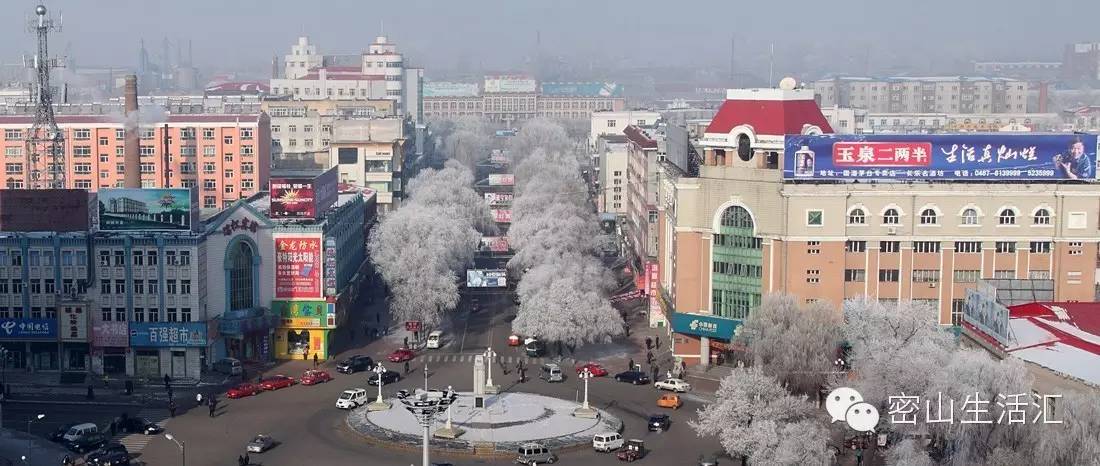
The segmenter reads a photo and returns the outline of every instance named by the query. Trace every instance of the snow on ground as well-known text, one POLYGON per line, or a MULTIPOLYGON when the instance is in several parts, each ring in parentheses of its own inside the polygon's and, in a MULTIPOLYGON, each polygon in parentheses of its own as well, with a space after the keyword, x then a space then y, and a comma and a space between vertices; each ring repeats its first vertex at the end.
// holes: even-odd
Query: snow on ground
POLYGON ((1055 343, 1051 345, 1038 346, 1011 351, 1010 354, 1024 360, 1029 361, 1063 374, 1077 378, 1093 384, 1100 385, 1100 356, 1072 346, 1060 343, 1055 343))

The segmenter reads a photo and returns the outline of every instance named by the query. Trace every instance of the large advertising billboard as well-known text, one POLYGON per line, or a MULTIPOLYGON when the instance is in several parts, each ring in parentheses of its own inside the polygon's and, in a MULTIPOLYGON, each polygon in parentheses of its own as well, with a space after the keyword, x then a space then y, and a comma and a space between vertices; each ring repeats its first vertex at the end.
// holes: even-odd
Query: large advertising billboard
POLYGON ((483 236, 480 240, 480 250, 500 253, 504 253, 510 251, 510 245, 507 236, 483 236))
POLYGON ((512 211, 509 209, 490 209, 491 215, 493 216, 495 223, 512 223, 512 211))
POLYGON ((89 230, 90 221, 89 212, 89 193, 83 189, 42 189, 38 190, 6 189, 0 191, 0 231, 11 232, 51 231, 56 232, 79 232, 89 230))
POLYGON ((466 286, 469 288, 482 288, 507 287, 507 282, 506 277, 507 271, 503 269, 490 269, 486 270, 478 269, 467 269, 467 281, 466 286))
POLYGON ((510 205, 513 199, 513 193, 505 193, 485 192, 484 196, 489 206, 494 207, 505 206, 510 205))
POLYGON ((500 75, 496 76, 486 76, 484 80, 484 93, 532 93, 536 92, 537 84, 536 80, 526 76, 518 75, 500 75))
POLYGON ((16 339, 25 340, 56 340, 58 336, 58 327, 56 319, 24 318, 4 318, 0 320, 0 340, 16 339))
POLYGON ((513 186, 515 181, 513 174, 488 174, 488 182, 489 186, 513 186))
POLYGON ((105 231, 123 231, 156 230, 187 231, 197 227, 198 207, 196 191, 190 188, 105 188, 98 191, 98 205, 99 229, 105 231))
POLYGON ((288 236, 275 238, 275 299, 322 299, 321 268, 322 245, 320 236, 288 236))
POLYGON ((475 97, 479 95, 479 89, 478 84, 474 83, 450 82, 436 81, 438 82, 425 82, 423 85, 423 97, 475 97))
POLYGON ((621 97, 623 94, 623 87, 617 83, 607 82, 546 82, 541 84, 541 90, 540 95, 548 97, 621 97))
POLYGON ((784 178, 792 180, 872 180, 876 181, 907 180, 935 181, 946 180, 1096 181, 1097 136, 1082 134, 988 134, 891 135, 799 135, 786 137, 783 172, 784 178))
POLYGON ((208 345, 207 322, 130 322, 130 345, 134 347, 204 347, 208 345))
POLYGON ((270 214, 272 218, 318 218, 329 208, 336 203, 338 196, 338 167, 333 168, 315 177, 272 177, 270 181, 270 214))

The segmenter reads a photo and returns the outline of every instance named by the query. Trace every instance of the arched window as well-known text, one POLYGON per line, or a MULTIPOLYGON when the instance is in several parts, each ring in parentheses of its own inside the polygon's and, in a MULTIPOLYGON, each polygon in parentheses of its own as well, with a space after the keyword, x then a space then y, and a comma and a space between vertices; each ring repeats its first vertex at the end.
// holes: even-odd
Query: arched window
POLYGON ((738 228, 753 228, 753 222, 751 216, 747 210, 739 206, 734 206, 725 210, 722 215, 721 224, 722 226, 738 228))
POLYGON ((1041 209, 1036 210, 1033 216, 1033 223, 1036 225, 1051 225, 1051 216, 1050 211, 1044 208, 1039 208, 1041 209))
POLYGON ((893 208, 889 208, 884 211, 883 216, 883 224, 896 224, 900 223, 900 215, 897 209, 893 208))
POLYGON ((253 280, 253 261, 254 253, 250 245, 244 241, 239 241, 231 252, 229 276, 230 294, 230 310, 248 309, 254 307, 253 296, 254 285, 253 280))
POLYGON ((848 215, 848 224, 853 225, 862 225, 866 223, 866 216, 865 211, 861 208, 855 208, 850 211, 848 215))
POLYGON ((920 225, 933 225, 938 223, 938 214, 934 209, 930 208, 926 208, 921 212, 920 217, 920 225))
POLYGON ((979 223, 977 210, 973 208, 968 208, 963 211, 962 216, 962 225, 978 225, 979 223))
POLYGON ((998 218, 998 225, 1015 225, 1017 215, 1015 210, 1011 208, 1005 208, 999 213, 998 218))

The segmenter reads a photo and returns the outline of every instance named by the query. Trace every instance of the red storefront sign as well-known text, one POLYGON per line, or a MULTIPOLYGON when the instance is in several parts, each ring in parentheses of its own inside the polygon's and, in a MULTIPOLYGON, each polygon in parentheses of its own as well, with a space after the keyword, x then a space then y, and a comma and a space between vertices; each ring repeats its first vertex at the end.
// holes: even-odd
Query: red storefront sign
POLYGON ((659 264, 656 262, 646 262, 646 291, 648 296, 656 296, 659 285, 659 264))
POLYGON ((931 158, 932 144, 927 142, 836 142, 833 146, 833 164, 838 167, 845 166, 889 167, 904 167, 927 166, 931 165, 931 158))
POLYGON ((322 298, 321 269, 321 260, 322 250, 320 237, 280 237, 275 239, 275 295, 277 299, 298 298, 322 298))
POLYGON ((419 332, 422 327, 422 321, 405 321, 405 327, 406 331, 413 332, 419 332))

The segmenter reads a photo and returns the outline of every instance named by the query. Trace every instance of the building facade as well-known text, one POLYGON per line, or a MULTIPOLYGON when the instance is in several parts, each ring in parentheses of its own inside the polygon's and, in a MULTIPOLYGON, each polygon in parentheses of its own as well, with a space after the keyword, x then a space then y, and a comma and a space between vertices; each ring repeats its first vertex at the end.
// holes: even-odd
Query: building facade
POLYGON ((612 213, 621 219, 625 218, 629 207, 629 187, 627 181, 627 171, 629 156, 629 142, 624 135, 607 135, 597 138, 595 157, 599 160, 594 165, 599 171, 597 179, 599 183, 598 187, 597 206, 600 212, 612 213))
POLYGON ((874 113, 861 109, 838 107, 824 107, 822 112, 837 134, 881 134, 886 133, 909 134, 925 134, 971 132, 1049 132, 1063 130, 1063 120, 1058 114, 1048 113, 980 113, 976 114, 918 113, 874 113))
POLYGON ((412 144, 408 144, 405 121, 395 118, 353 119, 337 119, 332 122, 333 141, 328 153, 328 167, 338 167, 340 182, 368 188, 375 192, 379 211, 383 214, 399 207, 403 196, 405 179, 403 170, 407 151, 412 149, 412 144))
POLYGON ((631 125, 646 127, 655 125, 661 117, 660 113, 648 110, 628 110, 624 111, 597 111, 592 113, 590 121, 589 146, 594 148, 596 137, 607 134, 623 134, 625 129, 631 125))
POLYGON ((424 114, 426 118, 444 119, 465 116, 485 117, 492 122, 508 126, 515 126, 521 122, 535 117, 558 119, 589 119, 595 111, 622 111, 625 107, 622 86, 612 83, 587 82, 583 83, 537 83, 533 78, 510 76, 487 76, 480 89, 476 83, 436 83, 428 86, 424 100, 424 114))
POLYGON ((836 106, 863 109, 873 113, 947 113, 952 114, 1027 113, 1031 110, 1028 106, 1029 83, 1007 78, 957 77, 896 77, 886 78, 841 77, 813 82, 812 87, 820 107, 836 106))

